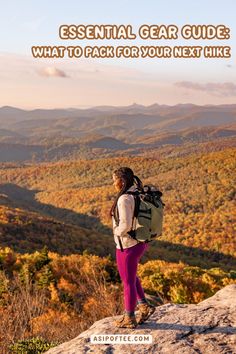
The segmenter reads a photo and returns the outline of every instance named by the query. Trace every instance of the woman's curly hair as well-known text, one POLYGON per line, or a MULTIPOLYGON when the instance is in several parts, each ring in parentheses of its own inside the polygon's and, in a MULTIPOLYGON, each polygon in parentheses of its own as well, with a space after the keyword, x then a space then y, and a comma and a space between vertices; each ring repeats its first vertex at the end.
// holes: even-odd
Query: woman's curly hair
POLYGON ((112 206, 110 211, 110 215, 113 216, 114 214, 115 208, 116 208, 119 197, 127 191, 131 186, 136 185, 139 190, 142 190, 143 188, 143 184, 139 178, 135 175, 134 174, 131 168, 127 167, 120 167, 120 168, 114 171, 113 174, 118 178, 122 180, 122 188, 118 193, 112 206))

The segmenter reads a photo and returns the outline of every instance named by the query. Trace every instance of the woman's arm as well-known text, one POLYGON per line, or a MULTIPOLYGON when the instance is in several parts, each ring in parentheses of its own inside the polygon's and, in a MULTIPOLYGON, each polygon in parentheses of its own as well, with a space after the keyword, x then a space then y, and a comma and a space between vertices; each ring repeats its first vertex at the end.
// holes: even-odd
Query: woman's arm
POLYGON ((134 210, 134 199, 132 195, 124 194, 123 193, 118 200, 118 205, 117 203, 118 208, 119 218, 119 225, 114 227, 113 231, 115 236, 126 237, 127 237, 126 233, 131 230, 133 220, 134 210))

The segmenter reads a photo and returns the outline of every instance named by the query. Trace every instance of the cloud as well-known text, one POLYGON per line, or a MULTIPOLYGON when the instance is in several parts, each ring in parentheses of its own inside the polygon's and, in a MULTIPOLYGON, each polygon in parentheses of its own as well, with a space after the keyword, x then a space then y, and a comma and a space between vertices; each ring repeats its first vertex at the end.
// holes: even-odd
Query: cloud
MULTIPOLYGON (((72 107, 106 105, 127 105, 133 102, 149 105, 155 102, 166 104, 190 103, 201 104, 231 104, 235 102, 235 87, 231 88, 234 92, 233 96, 221 94, 226 90, 229 94, 229 89, 220 89, 221 95, 215 94, 216 88, 208 94, 205 86, 193 82, 188 83, 188 88, 176 81, 184 81, 183 73, 179 70, 177 77, 172 75, 163 68, 161 72, 154 70, 143 71, 137 67, 126 66, 118 64, 86 59, 76 60, 67 59, 57 60, 50 58, 34 58, 30 55, 4 53, 0 51, 0 93, 0 106, 9 105, 32 109, 39 108, 72 107), (196 87, 192 88, 193 83, 196 87)), ((229 79, 236 84, 233 78, 235 72, 232 68, 226 71, 233 71, 229 79)), ((195 80, 199 80, 200 72, 195 73, 199 75, 195 80)))
POLYGON ((177 82, 173 84, 176 86, 182 88, 199 91, 205 92, 213 95, 227 97, 232 96, 236 96, 236 86, 235 84, 231 82, 217 83, 211 83, 201 84, 189 81, 180 81, 182 82, 177 82))
POLYGON ((58 77, 65 78, 69 77, 64 71, 54 67, 47 67, 40 69, 37 71, 40 76, 47 77, 58 77))

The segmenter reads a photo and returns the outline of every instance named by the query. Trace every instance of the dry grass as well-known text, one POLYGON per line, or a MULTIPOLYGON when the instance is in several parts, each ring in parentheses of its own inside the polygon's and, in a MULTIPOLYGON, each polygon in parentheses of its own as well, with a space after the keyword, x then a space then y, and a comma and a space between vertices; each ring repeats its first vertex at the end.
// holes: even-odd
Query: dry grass
MULTIPOLYGON (((39 336, 50 342, 63 342, 72 339, 88 328, 96 321, 108 316, 113 316, 122 311, 123 305, 123 299, 120 286, 108 284, 103 274, 98 275, 95 269, 87 273, 78 268, 76 271, 77 276, 74 280, 75 287, 79 293, 78 300, 75 300, 72 305, 61 303, 60 299, 52 301, 49 289, 40 289, 36 285, 29 282, 23 284, 16 276, 11 282, 8 293, 5 297, 5 302, 3 306, 0 306, 0 338, 1 354, 8 353, 9 345, 15 343, 20 340, 39 336)), ((56 286, 54 291, 59 292, 56 286)))
POLYGON ((8 353, 8 346, 20 339, 24 339, 30 337, 34 331, 33 326, 33 319, 41 314, 45 311, 48 302, 45 290, 40 290, 36 288, 36 286, 29 282, 24 284, 22 284, 18 277, 15 277, 11 285, 11 289, 5 298, 4 304, 1 308, 0 329, 0 340, 2 353, 8 353))

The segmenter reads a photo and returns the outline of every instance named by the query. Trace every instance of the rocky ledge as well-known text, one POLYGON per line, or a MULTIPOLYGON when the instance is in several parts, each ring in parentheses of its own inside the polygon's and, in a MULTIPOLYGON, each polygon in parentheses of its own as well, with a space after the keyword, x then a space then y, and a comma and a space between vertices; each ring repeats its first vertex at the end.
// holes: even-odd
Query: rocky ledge
POLYGON ((74 339, 49 350, 46 354, 63 354, 102 353, 109 354, 114 353, 119 354, 136 353, 141 354, 145 353, 166 354, 172 353, 179 354, 224 354, 236 354, 236 284, 232 284, 227 286, 219 291, 213 296, 197 304, 172 304, 170 303, 157 307, 155 312, 147 322, 138 326, 135 330, 115 328, 113 324, 114 320, 119 318, 119 316, 105 318, 96 322, 87 330, 74 339), (147 334, 152 335, 152 344, 92 344, 90 340, 90 335, 100 335, 103 334, 113 334, 117 335, 130 334, 147 334))

